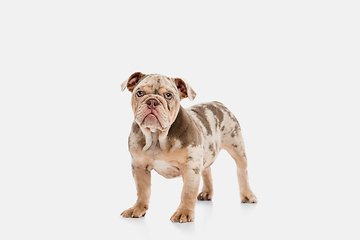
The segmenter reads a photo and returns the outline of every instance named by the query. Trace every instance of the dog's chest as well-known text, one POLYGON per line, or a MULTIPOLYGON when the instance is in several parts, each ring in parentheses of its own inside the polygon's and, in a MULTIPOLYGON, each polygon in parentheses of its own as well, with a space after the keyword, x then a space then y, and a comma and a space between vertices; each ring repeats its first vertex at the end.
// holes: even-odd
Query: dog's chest
POLYGON ((152 165, 154 170, 159 174, 166 178, 172 178, 179 177, 180 175, 180 170, 177 166, 173 165, 166 161, 162 160, 154 160, 152 165))

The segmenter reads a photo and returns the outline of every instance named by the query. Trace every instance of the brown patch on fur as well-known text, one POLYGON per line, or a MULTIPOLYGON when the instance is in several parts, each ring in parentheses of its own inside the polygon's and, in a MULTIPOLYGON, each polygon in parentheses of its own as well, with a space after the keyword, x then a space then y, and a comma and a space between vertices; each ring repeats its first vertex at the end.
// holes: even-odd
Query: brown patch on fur
POLYGON ((216 154, 216 152, 214 148, 214 144, 212 143, 209 144, 209 149, 212 153, 212 154, 214 158, 216 154))
POLYGON ((240 126, 237 126, 231 130, 231 137, 233 137, 238 136, 241 129, 240 130, 240 126))
POLYGON ((151 169, 150 165, 147 165, 145 168, 146 172, 149 173, 151 172, 151 169))
POLYGON ((131 131, 136 134, 139 134, 137 133, 141 132, 141 130, 139 126, 136 122, 133 122, 132 126, 132 130, 131 131))
MULTIPOLYGON (((136 136, 136 140, 138 145, 142 148, 145 146, 146 142, 145 136, 143 134, 138 124, 134 121, 132 125, 132 130, 131 130, 136 136)), ((130 135, 128 139, 128 146, 130 149, 130 143, 131 141, 130 136, 132 135, 130 135)), ((133 141, 135 140, 134 138, 133 141)))
POLYGON ((234 115, 226 106, 219 102, 215 101, 213 103, 222 110, 226 113, 227 113, 230 118, 231 119, 239 125, 240 128, 240 125, 237 119, 234 115))
POLYGON ((212 103, 208 103, 207 105, 206 103, 206 107, 213 113, 216 118, 215 117, 216 121, 216 127, 219 128, 220 128, 221 125, 224 119, 224 115, 223 111, 222 111, 212 103))
POLYGON ((192 156, 188 156, 186 162, 186 163, 191 162, 195 161, 194 160, 192 156))
POLYGON ((174 138, 180 140, 181 144, 181 148, 184 148, 190 145, 197 146, 201 144, 201 136, 199 132, 194 123, 188 114, 185 109, 183 109, 180 105, 180 108, 176 119, 169 129, 168 138, 170 139, 174 138))
POLYGON ((212 132, 210 124, 208 120, 207 119, 205 112, 205 107, 201 106, 194 106, 188 110, 195 112, 197 115, 197 117, 201 122, 205 128, 207 132, 207 135, 212 135, 212 132))
POLYGON ((238 145, 234 144, 231 145, 236 148, 238 147, 238 145))
POLYGON ((200 172, 200 168, 198 167, 195 168, 191 170, 193 170, 195 174, 199 174, 200 172))

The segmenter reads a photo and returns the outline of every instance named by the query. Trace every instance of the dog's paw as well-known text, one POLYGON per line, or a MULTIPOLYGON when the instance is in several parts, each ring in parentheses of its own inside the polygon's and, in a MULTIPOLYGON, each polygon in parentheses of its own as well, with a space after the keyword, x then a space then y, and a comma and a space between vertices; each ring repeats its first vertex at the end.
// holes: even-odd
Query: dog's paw
POLYGON ((257 203, 258 201, 255 195, 251 192, 249 193, 241 194, 241 202, 244 203, 257 203))
POLYGON ((203 201, 211 201, 212 199, 212 194, 211 194, 207 192, 200 192, 197 197, 198 200, 203 201))
POLYGON ((148 206, 146 205, 138 206, 136 205, 128 209, 123 212, 122 212, 120 216, 122 216, 126 218, 135 218, 144 217, 148 208, 148 206))
POLYGON ((193 222, 194 220, 194 211, 189 210, 185 210, 179 209, 172 215, 173 216, 169 219, 173 222, 181 222, 179 223, 193 222))

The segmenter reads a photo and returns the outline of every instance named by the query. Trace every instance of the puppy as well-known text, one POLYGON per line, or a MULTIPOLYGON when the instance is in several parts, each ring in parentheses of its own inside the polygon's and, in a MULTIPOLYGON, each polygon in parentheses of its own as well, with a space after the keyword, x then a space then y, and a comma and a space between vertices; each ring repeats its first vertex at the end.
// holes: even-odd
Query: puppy
POLYGON ((180 205, 170 219, 173 222, 192 222, 194 218, 194 211, 196 200, 211 200, 213 196, 213 186, 210 166, 213 164, 221 149, 226 149, 235 161, 237 166, 237 173, 240 190, 241 202, 256 203, 257 199, 251 190, 249 184, 247 166, 247 158, 245 153, 244 144, 239 123, 234 115, 221 102, 212 102, 198 105, 185 109, 180 105, 180 101, 185 98, 194 99, 196 94, 189 84, 180 78, 171 78, 157 74, 144 74, 140 72, 135 72, 121 86, 123 92, 126 88, 132 93, 131 104, 134 115, 134 120, 128 141, 128 145, 132 160, 132 171, 137 191, 137 200, 134 206, 122 212, 121 216, 137 218, 145 216, 148 206, 150 197, 151 171, 155 171, 166 178, 183 177, 183 186, 180 205), (201 174, 203 181, 203 190, 198 193, 201 174))

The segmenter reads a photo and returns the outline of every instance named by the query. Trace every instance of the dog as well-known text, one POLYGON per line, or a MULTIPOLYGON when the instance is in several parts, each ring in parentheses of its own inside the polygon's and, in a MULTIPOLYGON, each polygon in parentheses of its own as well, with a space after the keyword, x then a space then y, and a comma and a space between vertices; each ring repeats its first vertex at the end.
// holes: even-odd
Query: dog
POLYGON ((240 125, 233 113, 220 102, 213 102, 195 105, 185 110, 180 104, 181 100, 187 98, 192 101, 196 97, 196 93, 186 81, 180 78, 171 78, 158 74, 144 74, 140 72, 135 72, 120 86, 123 92, 126 88, 132 93, 131 104, 134 115, 134 120, 128 141, 128 145, 132 160, 132 173, 136 184, 137 194, 137 200, 134 206, 122 212, 121 216, 128 218, 136 218, 145 216, 149 204, 151 180, 151 171, 154 170, 159 174, 168 179, 179 177, 183 177, 183 187, 181 195, 181 202, 175 213, 169 218, 173 222, 178 222, 182 223, 194 221, 194 208, 197 200, 212 200, 213 194, 212 176, 210 167, 214 162, 221 149, 225 149, 236 162, 241 201, 245 203, 257 203, 257 199, 251 190, 249 184, 247 166, 247 160, 240 125), (198 190, 201 176, 203 180, 203 190, 198 194, 198 190))

